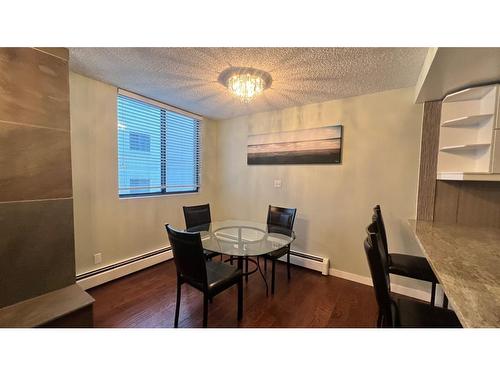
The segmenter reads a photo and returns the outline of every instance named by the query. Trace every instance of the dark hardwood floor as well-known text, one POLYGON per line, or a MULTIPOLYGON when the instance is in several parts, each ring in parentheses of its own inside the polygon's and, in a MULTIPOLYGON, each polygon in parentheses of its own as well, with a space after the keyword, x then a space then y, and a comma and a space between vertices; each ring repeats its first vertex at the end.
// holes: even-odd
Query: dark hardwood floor
MULTIPOLYGON (((266 297, 264 283, 259 273, 252 274, 244 285, 244 307, 243 320, 239 323, 236 318, 237 310, 237 293, 236 286, 216 296, 209 307, 208 327, 256 327, 260 328, 283 327, 375 327, 377 316, 377 305, 372 287, 330 276, 323 276, 319 273, 299 267, 292 267, 292 278, 289 283, 286 278, 286 267, 284 263, 278 262, 276 269, 276 292, 274 296, 266 297)), ((174 261, 168 261, 89 290, 96 301, 94 307, 94 322, 96 327, 173 327, 176 293, 176 277, 174 261)), ((183 284, 179 323, 179 327, 202 327, 202 294, 187 285, 183 284)), ((270 282, 270 271, 268 267, 268 279, 270 282)))

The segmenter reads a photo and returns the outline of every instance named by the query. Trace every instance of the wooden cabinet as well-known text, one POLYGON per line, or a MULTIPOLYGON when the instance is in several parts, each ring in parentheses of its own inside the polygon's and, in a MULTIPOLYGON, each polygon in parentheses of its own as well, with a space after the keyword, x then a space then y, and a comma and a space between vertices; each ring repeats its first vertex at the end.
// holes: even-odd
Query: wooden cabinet
POLYGON ((437 170, 437 179, 444 180, 469 180, 500 181, 500 121, 498 117, 499 107, 499 84, 470 88, 447 95, 442 102, 437 170))

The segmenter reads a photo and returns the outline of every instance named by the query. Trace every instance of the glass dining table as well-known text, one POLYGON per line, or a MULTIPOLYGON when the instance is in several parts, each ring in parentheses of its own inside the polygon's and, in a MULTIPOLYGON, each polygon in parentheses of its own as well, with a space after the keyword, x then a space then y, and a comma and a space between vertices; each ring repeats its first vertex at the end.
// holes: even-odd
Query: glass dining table
POLYGON ((242 270, 245 277, 248 281, 248 275, 259 271, 266 285, 266 294, 268 294, 268 287, 266 278, 260 267, 259 257, 289 245, 295 240, 295 232, 282 227, 269 225, 265 223, 237 220, 225 220, 188 228, 187 231, 192 232, 200 232, 203 248, 207 250, 230 256, 225 261, 231 263, 236 260, 238 268, 242 270), (248 271, 248 262, 255 265, 254 269, 248 271), (243 261, 245 261, 245 270, 243 270, 243 261))

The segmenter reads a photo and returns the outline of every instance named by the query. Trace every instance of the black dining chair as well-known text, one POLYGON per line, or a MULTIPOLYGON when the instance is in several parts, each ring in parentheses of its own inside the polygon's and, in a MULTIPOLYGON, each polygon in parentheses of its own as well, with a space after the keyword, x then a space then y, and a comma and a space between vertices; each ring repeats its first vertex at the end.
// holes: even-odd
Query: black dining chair
POLYGON ((364 247, 368 262, 372 279, 379 311, 377 322, 377 327, 426 328, 461 328, 462 326, 454 312, 450 310, 429 305, 429 304, 405 298, 399 298, 395 299, 391 296, 389 266, 382 240, 376 223, 372 222, 367 228, 367 237, 364 242, 364 247))
MULTIPOLYGON (((373 209, 374 213, 372 218, 378 227, 382 243, 386 252, 385 256, 388 262, 389 272, 393 274, 406 277, 431 282, 431 305, 435 306, 436 285, 439 281, 432 270, 429 263, 425 257, 416 256, 398 253, 389 253, 388 248, 388 244, 385 226, 381 210, 380 205, 376 205, 373 209)), ((443 306, 446 307, 447 300, 445 299, 443 306)))
MULTIPOLYGON (((184 206, 183 209, 186 227, 186 230, 189 232, 205 230, 209 230, 208 229, 211 223, 210 204, 203 204, 205 205, 189 206, 184 206)), ((204 253, 207 259, 211 259, 219 255, 219 253, 208 250, 204 250, 204 253)), ((222 254, 221 255, 222 260, 222 254)))
MULTIPOLYGON (((297 209, 295 208, 289 208, 277 207, 269 205, 267 218, 268 232, 273 233, 283 233, 283 229, 288 236, 293 231, 293 227, 297 209)), ((286 246, 264 255, 264 263, 265 269, 267 272, 267 260, 269 259, 272 263, 272 271, 271 294, 274 294, 275 288, 275 265, 277 260, 286 254, 287 256, 287 276, 289 281, 291 277, 290 266, 290 251, 291 245, 286 246)))
POLYGON ((237 285, 238 290, 237 315, 238 320, 242 320, 243 306, 243 290, 242 271, 233 266, 220 262, 211 262, 206 259, 202 245, 201 237, 199 232, 192 233, 175 230, 168 224, 165 225, 172 249, 177 275, 177 294, 174 327, 178 327, 179 314, 181 297, 181 287, 184 282, 203 293, 203 327, 207 327, 208 319, 208 301, 216 295, 234 285, 237 285))

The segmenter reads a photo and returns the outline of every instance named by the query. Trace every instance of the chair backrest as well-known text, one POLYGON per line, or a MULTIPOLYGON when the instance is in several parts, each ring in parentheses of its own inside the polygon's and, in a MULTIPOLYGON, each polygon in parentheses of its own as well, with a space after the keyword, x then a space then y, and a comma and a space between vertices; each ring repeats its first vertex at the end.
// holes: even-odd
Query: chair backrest
POLYGON ((388 244, 385 226, 381 210, 380 205, 376 205, 373 209, 374 213, 372 219, 376 222, 378 229, 378 233, 380 234, 381 240, 385 251, 387 259, 388 257, 388 244))
POLYGON ((203 204, 205 205, 189 206, 184 206, 183 209, 186 226, 187 229, 203 225, 207 225, 211 223, 211 219, 210 208, 209 204, 203 204))
POLYGON ((169 224, 165 224, 172 250, 178 277, 180 277, 189 283, 195 283, 198 287, 207 288, 207 278, 206 263, 200 233, 191 233, 175 230, 169 224))
POLYGON ((372 222, 366 229, 367 233, 367 237, 364 242, 364 246, 369 266, 378 306, 384 318, 384 326, 393 326, 394 320, 393 302, 390 296, 390 281, 387 262, 384 260, 385 258, 383 246, 376 222, 372 222))
POLYGON ((274 227, 281 227, 292 231, 293 227, 297 209, 295 208, 289 208, 277 207, 269 205, 268 213, 267 218, 267 225, 274 227))

